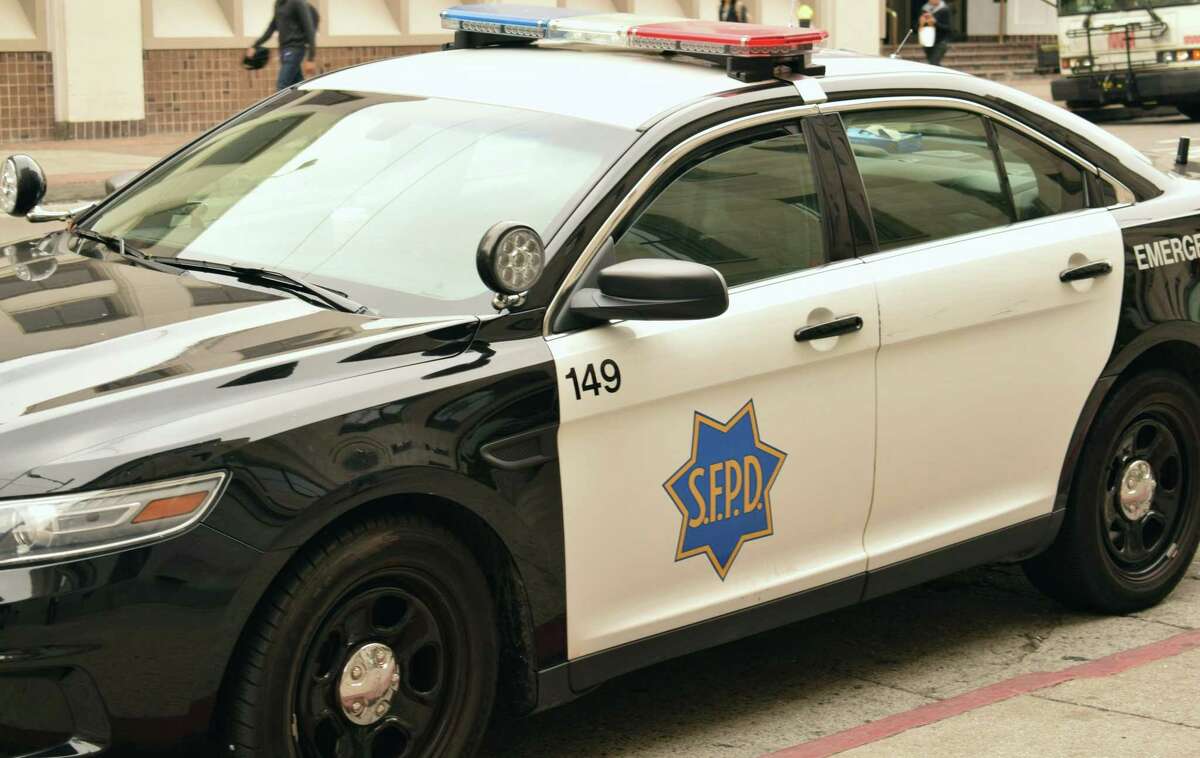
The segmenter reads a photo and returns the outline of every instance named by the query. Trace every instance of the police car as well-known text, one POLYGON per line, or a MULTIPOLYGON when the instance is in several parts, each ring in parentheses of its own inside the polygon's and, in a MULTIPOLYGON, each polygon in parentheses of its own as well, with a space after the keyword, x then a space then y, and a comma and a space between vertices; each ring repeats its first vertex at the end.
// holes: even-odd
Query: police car
MULTIPOLYGON (((278 94, 206 134, 94 207, 73 210, 67 230, 0 248, 0 731, 8 751, 66 755, 203 745, 245 756, 462 756, 475 750, 494 710, 520 715, 567 701, 622 673, 993 560, 1022 561, 1036 585, 1070 606, 1122 614, 1160 602, 1181 579, 1200 538, 1200 190, 1158 171, 1123 142, 1049 104, 988 81, 925 65, 814 49, 821 31, 477 4, 445 11, 455 49, 344 69, 278 94)), ((42 219, 64 216, 38 207, 46 182, 30 158, 12 157, 2 171, 5 210, 42 219)))

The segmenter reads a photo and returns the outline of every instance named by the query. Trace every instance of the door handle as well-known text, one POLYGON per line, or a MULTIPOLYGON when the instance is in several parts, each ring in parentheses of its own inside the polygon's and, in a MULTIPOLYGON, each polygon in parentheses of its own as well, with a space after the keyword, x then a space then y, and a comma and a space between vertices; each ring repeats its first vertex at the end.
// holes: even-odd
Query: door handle
POLYGON ((1112 271, 1112 265, 1106 261, 1095 261, 1078 266, 1066 269, 1060 272, 1059 277, 1060 281, 1065 283, 1093 278, 1110 274, 1112 271))
POLYGON ((827 338, 860 331, 863 327, 863 319, 857 315, 850 315, 837 318, 823 323, 800 328, 795 332, 794 337, 797 342, 802 342, 827 338))

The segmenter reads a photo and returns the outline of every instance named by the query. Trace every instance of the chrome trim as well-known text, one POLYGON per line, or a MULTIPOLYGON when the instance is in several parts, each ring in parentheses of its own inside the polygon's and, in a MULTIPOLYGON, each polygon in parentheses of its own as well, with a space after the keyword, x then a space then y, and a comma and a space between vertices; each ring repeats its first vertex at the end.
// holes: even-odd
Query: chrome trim
POLYGON ((1096 165, 1023 123, 979 103, 948 97, 925 96, 919 97, 894 96, 896 97, 879 97, 840 101, 830 104, 820 105, 820 113, 875 109, 881 107, 901 107, 946 108, 969 111, 987 116, 1026 135, 1079 164, 1094 174, 1100 175, 1101 171, 1096 165))
POLYGON ((1137 202, 1136 195, 1123 183, 1102 169, 1099 169, 1099 175, 1100 179, 1114 186, 1116 190, 1117 202, 1107 207, 1110 208, 1118 208, 1133 205, 1137 202))
POLYGON ((635 185, 610 214, 575 262, 552 299, 543 322, 543 337, 553 336, 551 326, 569 294, 590 266, 594 258, 621 219, 631 210, 653 186, 658 179, 697 148, 727 135, 744 129, 775 122, 792 120, 818 114, 818 108, 815 104, 785 108, 747 116, 723 123, 692 136, 673 148, 640 177, 635 185))
POLYGON ((1087 215, 1108 212, 1107 208, 1100 207, 1094 208, 1089 207, 1073 211, 983 229, 931 240, 927 240, 885 250, 881 250, 860 256, 856 259, 867 263, 934 249, 942 246, 959 243, 1023 229, 1036 227, 1043 224, 1055 223, 1065 216, 1087 215))

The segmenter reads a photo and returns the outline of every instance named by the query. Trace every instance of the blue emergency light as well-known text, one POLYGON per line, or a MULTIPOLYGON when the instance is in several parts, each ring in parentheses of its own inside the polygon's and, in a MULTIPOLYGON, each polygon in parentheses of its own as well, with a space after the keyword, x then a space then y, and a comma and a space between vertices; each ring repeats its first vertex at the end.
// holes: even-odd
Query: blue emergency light
POLYGON ((443 29, 539 39, 546 38, 551 20, 587 14, 591 12, 565 8, 512 4, 475 4, 454 7, 441 11, 443 29))

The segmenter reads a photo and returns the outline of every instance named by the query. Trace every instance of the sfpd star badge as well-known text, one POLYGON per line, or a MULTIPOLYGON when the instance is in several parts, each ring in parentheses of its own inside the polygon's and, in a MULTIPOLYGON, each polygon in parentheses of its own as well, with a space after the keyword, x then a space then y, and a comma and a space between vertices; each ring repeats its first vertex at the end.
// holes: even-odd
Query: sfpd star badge
POLYGON ((763 442, 760 437, 752 399, 724 424, 697 411, 694 415, 691 456, 663 485, 682 516, 676 561, 704 553, 723 581, 744 543, 773 534, 770 491, 786 457, 785 453, 763 442))

